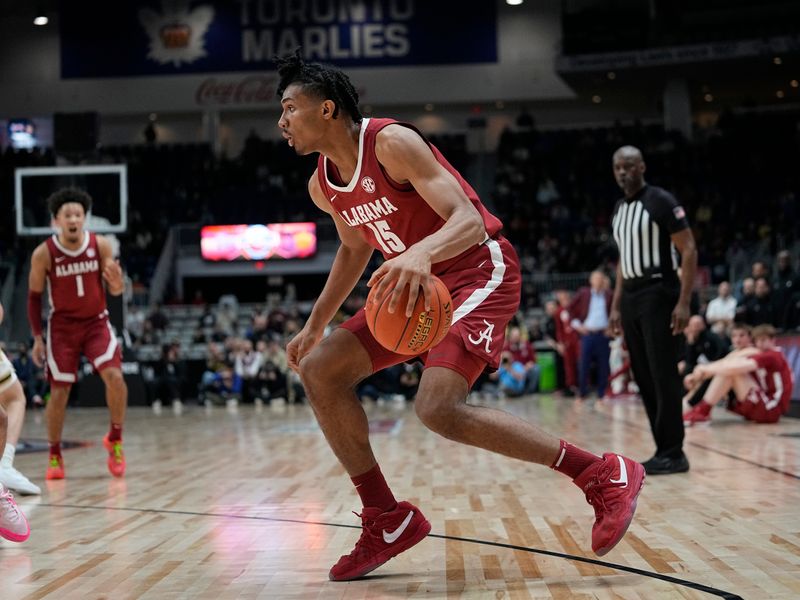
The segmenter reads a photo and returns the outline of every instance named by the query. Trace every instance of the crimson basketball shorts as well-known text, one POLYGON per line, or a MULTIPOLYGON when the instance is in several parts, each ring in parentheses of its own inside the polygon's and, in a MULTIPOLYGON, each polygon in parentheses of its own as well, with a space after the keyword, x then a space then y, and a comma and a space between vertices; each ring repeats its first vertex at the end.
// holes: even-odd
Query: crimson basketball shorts
POLYGON ((749 391, 744 400, 736 400, 729 403, 729 410, 744 417, 745 419, 759 423, 774 423, 778 421, 782 414, 782 409, 780 403, 776 403, 772 401, 765 390, 756 384, 749 391))
POLYGON ((11 387, 18 379, 13 366, 11 362, 1 349, 0 352, 0 394, 11 387))
MULTIPOLYGON (((496 239, 488 239, 444 273, 438 275, 450 292, 454 308, 451 328, 443 340, 429 351, 418 356, 426 368, 443 367, 456 371, 466 379, 470 387, 487 366, 494 371, 498 368, 507 325, 518 309, 520 300, 521 278, 518 258, 512 245, 503 236, 496 239)), ((413 359, 409 356, 395 353, 381 346, 374 338, 368 328, 364 310, 359 310, 355 316, 340 325, 355 334, 372 358, 373 372, 413 359)))
POLYGON ((106 313, 97 318, 81 320, 60 319, 56 316, 52 317, 47 329, 46 350, 47 355, 46 370, 49 382, 53 385, 70 385, 76 382, 80 356, 83 353, 97 372, 110 367, 121 367, 121 354, 119 345, 106 313))

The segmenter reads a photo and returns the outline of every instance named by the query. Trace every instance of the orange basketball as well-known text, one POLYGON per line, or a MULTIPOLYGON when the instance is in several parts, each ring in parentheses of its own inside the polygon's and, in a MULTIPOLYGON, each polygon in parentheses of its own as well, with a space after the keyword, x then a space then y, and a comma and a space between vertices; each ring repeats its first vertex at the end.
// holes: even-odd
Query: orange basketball
POLYGON ((405 288, 393 314, 388 312, 390 292, 374 303, 370 303, 376 292, 377 284, 371 288, 365 308, 367 324, 372 334, 381 345, 396 353, 407 355, 417 355, 430 349, 441 341, 449 330, 452 319, 452 300, 449 292, 443 282, 437 277, 432 275, 433 291, 430 310, 426 312, 424 295, 421 288, 411 317, 406 317, 405 310, 408 300, 408 287, 405 288))

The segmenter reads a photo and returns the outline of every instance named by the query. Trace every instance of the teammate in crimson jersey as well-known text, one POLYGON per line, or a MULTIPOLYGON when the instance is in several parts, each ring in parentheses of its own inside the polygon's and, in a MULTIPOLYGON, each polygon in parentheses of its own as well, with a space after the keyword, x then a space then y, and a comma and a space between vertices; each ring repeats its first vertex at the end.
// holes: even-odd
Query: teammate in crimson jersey
POLYGON ((104 381, 112 426, 102 442, 108 452, 107 466, 113 476, 122 477, 125 470, 125 459, 122 447, 122 429, 127 403, 127 387, 122 376, 120 348, 108 318, 104 284, 112 295, 121 295, 125 288, 121 268, 114 258, 109 241, 84 229, 84 223, 92 202, 89 195, 77 188, 65 188, 48 197, 48 206, 57 232, 33 251, 29 281, 28 315, 34 339, 33 358, 37 365, 45 364, 51 388, 51 397, 46 409, 50 455, 46 475, 46 479, 62 479, 65 475, 60 444, 66 406, 71 386, 76 381, 80 355, 84 354, 104 381), (47 283, 51 308, 45 341, 42 330, 42 295, 47 283))
POLYGON ((278 124, 286 141, 300 155, 320 153, 317 170, 309 180, 309 194, 317 206, 333 218, 341 242, 327 281, 303 329, 287 345, 288 364, 300 374, 317 419, 333 451, 348 472, 362 500, 362 534, 351 554, 341 557, 328 574, 333 581, 359 578, 422 540, 432 527, 417 507, 407 502, 397 502, 381 473, 369 443, 367 418, 354 392, 357 383, 376 371, 409 359, 380 347, 367 329, 363 310, 323 340, 323 331, 361 277, 375 248, 386 258, 367 283, 377 288, 379 298, 390 292, 389 310, 404 310, 409 317, 420 290, 430 304, 430 273, 438 275, 450 290, 454 303, 453 325, 443 341, 421 358, 425 364, 414 406, 423 424, 446 438, 551 467, 572 477, 596 510, 591 544, 596 553, 605 554, 622 538, 633 515, 644 476, 642 465, 616 454, 595 455, 571 445, 508 413, 465 403, 470 387, 485 367, 497 367, 507 323, 518 308, 521 280, 517 256, 508 241, 499 234, 501 222, 482 205, 474 190, 430 143, 412 126, 387 119, 364 119, 358 110, 358 96, 348 77, 336 68, 304 62, 299 51, 278 61, 282 113, 278 124), (407 285, 410 293, 407 306, 398 306, 398 298, 407 285))
POLYGON ((788 410, 794 383, 792 373, 784 355, 775 344, 775 329, 770 325, 762 325, 752 329, 752 335, 757 349, 747 349, 733 352, 723 359, 697 366, 687 378, 692 387, 707 379, 712 379, 701 401, 684 414, 684 424, 689 425, 711 421, 710 413, 713 406, 728 395, 729 390, 733 390, 736 399, 727 405, 730 411, 742 415, 745 419, 760 423, 775 423, 788 410))

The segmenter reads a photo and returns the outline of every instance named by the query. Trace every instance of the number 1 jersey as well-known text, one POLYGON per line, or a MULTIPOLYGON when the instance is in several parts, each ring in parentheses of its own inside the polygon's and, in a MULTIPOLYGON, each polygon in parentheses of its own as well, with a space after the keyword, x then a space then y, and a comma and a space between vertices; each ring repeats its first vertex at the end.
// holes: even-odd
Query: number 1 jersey
POLYGON ((100 317, 106 310, 105 292, 102 280, 100 258, 96 235, 85 230, 83 243, 77 250, 70 250, 61 245, 55 234, 46 240, 51 262, 51 267, 48 273, 48 290, 51 307, 51 317, 74 319, 88 319, 100 317))
MULTIPOLYGON (((385 172, 375 154, 375 143, 378 132, 388 125, 395 124, 407 127, 419 133, 412 125, 382 118, 364 118, 361 125, 358 152, 358 162, 352 178, 348 183, 342 182, 336 166, 323 155, 319 155, 317 172, 321 188, 331 205, 347 224, 360 230, 368 244, 380 251, 386 260, 396 256, 415 243, 439 230, 445 222, 409 183, 401 184, 392 180, 385 172)), ((502 227, 501 221, 487 210, 474 190, 450 164, 436 147, 431 144, 420 134, 429 146, 435 158, 456 180, 482 217, 488 237, 494 237, 502 227)), ((444 273, 474 248, 460 255, 432 266, 432 273, 438 275, 444 273)))

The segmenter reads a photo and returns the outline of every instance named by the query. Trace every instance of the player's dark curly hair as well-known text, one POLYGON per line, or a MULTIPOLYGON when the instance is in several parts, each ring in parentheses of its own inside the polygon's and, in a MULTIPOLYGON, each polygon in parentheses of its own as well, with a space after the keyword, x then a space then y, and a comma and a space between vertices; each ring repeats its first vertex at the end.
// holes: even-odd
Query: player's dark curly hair
POLYGON ((67 187, 59 190, 50 195, 47 199, 47 207, 54 218, 63 204, 70 203, 78 203, 82 205, 85 213, 90 211, 92 204, 92 199, 89 194, 79 188, 71 187, 67 187))
POLYGON ((280 80, 278 85, 277 96, 281 98, 286 88, 293 83, 303 84, 304 91, 320 98, 333 100, 336 106, 333 113, 333 118, 337 118, 340 108, 350 115, 354 122, 361 122, 363 117, 358 107, 359 96, 348 76, 335 67, 318 63, 306 63, 302 57, 300 47, 295 52, 275 59, 280 80))

